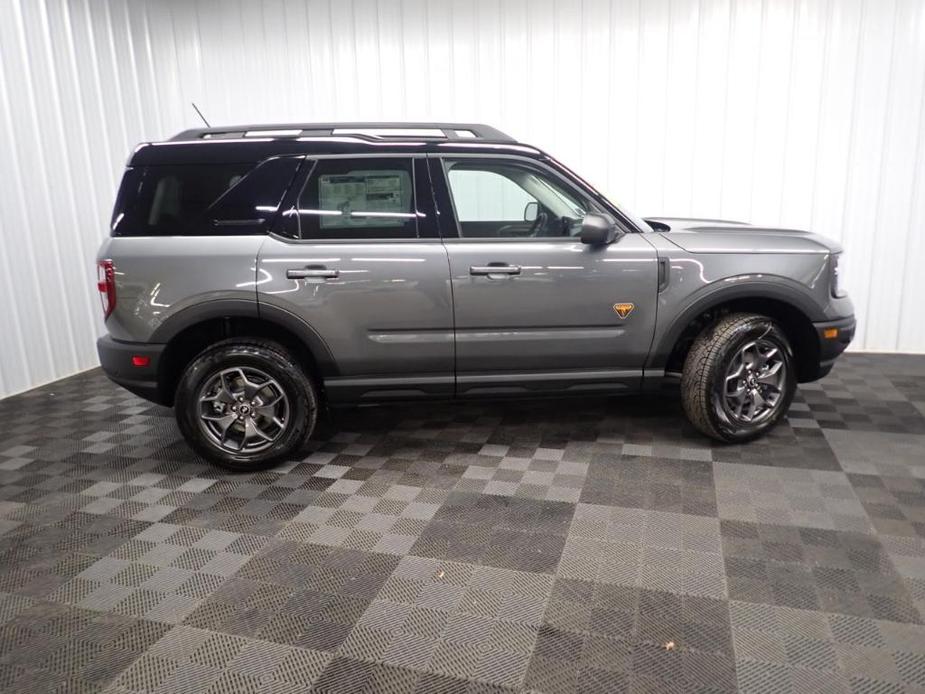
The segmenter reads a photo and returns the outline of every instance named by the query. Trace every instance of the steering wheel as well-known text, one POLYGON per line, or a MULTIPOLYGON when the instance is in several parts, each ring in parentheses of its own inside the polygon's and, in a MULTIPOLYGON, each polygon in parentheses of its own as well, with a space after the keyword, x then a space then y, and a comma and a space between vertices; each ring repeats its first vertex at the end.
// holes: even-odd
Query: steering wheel
MULTIPOLYGON (((580 232, 580 225, 575 225, 574 220, 567 216, 555 216, 550 220, 547 214, 543 212, 544 217, 541 228, 546 230, 544 236, 551 237, 569 237, 578 235, 580 232)), ((541 229, 536 229, 531 235, 535 235, 541 229)), ((533 232, 532 226, 531 231, 533 232)))
POLYGON ((548 217, 546 212, 540 211, 535 218, 528 229, 524 232, 518 231, 523 229, 521 223, 506 224, 498 229, 497 234, 499 237, 510 236, 515 236, 520 238, 537 236, 539 231, 545 227, 548 217))
POLYGON ((541 209, 533 221, 527 235, 531 237, 537 236, 539 231, 545 227, 548 219, 548 214, 541 209))

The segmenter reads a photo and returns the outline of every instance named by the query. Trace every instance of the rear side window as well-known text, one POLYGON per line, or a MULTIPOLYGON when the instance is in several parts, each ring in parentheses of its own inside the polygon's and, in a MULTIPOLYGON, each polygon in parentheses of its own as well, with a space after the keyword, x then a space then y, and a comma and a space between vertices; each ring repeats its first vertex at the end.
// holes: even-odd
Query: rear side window
POLYGON ((386 239, 419 237, 414 197, 414 177, 411 159, 395 158, 362 158, 358 159, 319 159, 299 196, 297 207, 288 213, 297 219, 298 235, 304 239, 386 239))
POLYGON ((131 167, 125 173, 114 211, 112 222, 112 235, 117 236, 217 235, 265 233, 275 215, 283 195, 294 177, 302 160, 297 157, 270 158, 259 165, 252 163, 191 164, 138 167, 131 167))

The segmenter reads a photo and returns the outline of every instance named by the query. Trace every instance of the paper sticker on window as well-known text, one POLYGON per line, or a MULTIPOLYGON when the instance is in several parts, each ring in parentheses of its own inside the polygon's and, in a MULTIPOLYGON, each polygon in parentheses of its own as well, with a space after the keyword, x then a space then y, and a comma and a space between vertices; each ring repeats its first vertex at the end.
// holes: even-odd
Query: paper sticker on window
POLYGON ((322 228, 381 226, 400 226, 407 222, 411 199, 411 181, 408 172, 399 170, 393 171, 358 171, 347 174, 321 175, 318 179, 320 209, 327 211, 336 211, 341 214, 323 214, 319 220, 322 228), (363 213, 376 213, 369 216, 363 213))

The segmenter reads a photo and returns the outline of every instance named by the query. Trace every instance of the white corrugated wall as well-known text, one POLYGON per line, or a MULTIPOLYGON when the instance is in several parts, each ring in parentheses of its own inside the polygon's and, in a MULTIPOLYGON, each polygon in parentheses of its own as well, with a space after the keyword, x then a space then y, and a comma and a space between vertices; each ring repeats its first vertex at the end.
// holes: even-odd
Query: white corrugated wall
POLYGON ((457 120, 489 122, 560 157, 613 197, 642 214, 710 216, 813 229, 845 243, 847 279, 861 320, 857 349, 925 352, 925 22, 924 0, 460 0, 456 1, 314 0, 0 0, 0 397, 95 365, 94 336, 102 329, 92 259, 104 234, 121 169, 132 145, 199 124, 189 104, 194 100, 213 123, 331 120, 457 120))

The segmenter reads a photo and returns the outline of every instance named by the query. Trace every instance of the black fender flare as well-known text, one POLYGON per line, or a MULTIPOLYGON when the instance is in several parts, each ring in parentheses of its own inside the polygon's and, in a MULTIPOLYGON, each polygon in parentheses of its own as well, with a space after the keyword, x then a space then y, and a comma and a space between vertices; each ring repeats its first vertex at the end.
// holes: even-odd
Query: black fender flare
POLYGON ((318 332, 308 323, 298 316, 282 308, 269 304, 259 303, 255 300, 235 298, 226 298, 207 301, 182 309, 165 320, 152 334, 149 342, 165 344, 170 342, 183 331, 198 324, 211 320, 229 317, 239 317, 250 318, 277 325, 296 336, 310 352, 323 376, 338 375, 337 364, 329 347, 318 332))
POLYGON ((768 299, 785 304, 800 312, 811 322, 827 320, 823 310, 805 291, 782 280, 734 278, 735 284, 718 287, 695 296, 691 300, 674 319, 672 325, 660 335, 656 333, 646 369, 662 369, 666 366, 669 356, 686 328, 697 316, 718 306, 737 299, 768 299))

